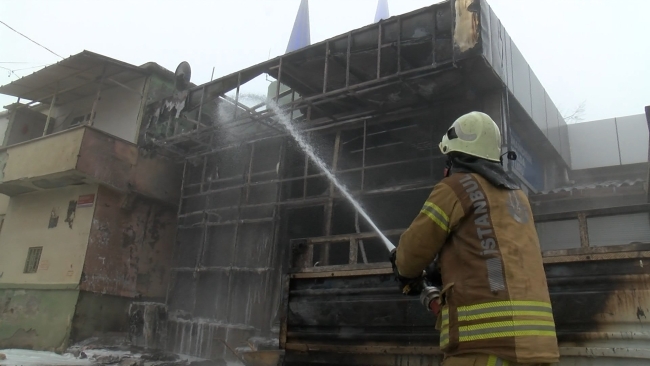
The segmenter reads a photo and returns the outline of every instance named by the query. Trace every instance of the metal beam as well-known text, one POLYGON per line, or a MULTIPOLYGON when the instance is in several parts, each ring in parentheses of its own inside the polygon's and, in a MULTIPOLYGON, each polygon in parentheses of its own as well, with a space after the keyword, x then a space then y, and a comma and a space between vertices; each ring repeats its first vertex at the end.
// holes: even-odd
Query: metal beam
POLYGON ((46 136, 48 132, 50 124, 52 112, 53 112, 53 108, 56 102, 56 93, 52 98, 48 112, 45 125, 42 136, 46 136))
POLYGON ((96 112, 97 105, 99 101, 104 80, 106 73, 107 66, 105 65, 104 65, 101 78, 98 85, 97 89, 97 93, 91 110, 90 119, 88 123, 89 126, 93 126, 96 112))

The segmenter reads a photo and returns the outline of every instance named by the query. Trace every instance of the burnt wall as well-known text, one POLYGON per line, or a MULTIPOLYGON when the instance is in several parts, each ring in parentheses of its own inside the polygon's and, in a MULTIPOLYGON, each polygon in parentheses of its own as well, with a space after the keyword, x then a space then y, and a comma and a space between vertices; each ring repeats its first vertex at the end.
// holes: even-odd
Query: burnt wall
MULTIPOLYGON (((373 231, 290 138, 277 137, 247 142, 213 153, 186 159, 172 282, 168 296, 169 313, 167 347, 169 351, 214 358, 232 357, 224 343, 233 348, 244 346, 252 336, 278 340, 279 310, 282 295, 281 274, 287 270, 289 239, 373 231)), ((486 110, 501 124, 499 93, 486 95, 473 95, 456 99, 442 106, 400 118, 368 120, 314 133, 306 136, 324 162, 357 198, 382 230, 401 229, 408 226, 435 184, 442 178, 446 158, 439 152, 438 141, 455 118, 472 110, 486 110)), ((347 264, 348 248, 333 244, 313 252, 313 261, 321 265, 347 264)), ((357 263, 385 262, 388 254, 379 242, 367 239, 357 263)))
POLYGON ((175 209, 141 197, 126 195, 101 186, 98 191, 95 213, 91 229, 80 287, 83 291, 133 298, 151 298, 160 299, 165 297, 172 258, 173 245, 177 222, 175 209))
POLYGON ((113 333, 126 333, 128 330, 128 311, 129 305, 132 299, 118 296, 96 293, 84 291, 80 291, 76 306, 72 323, 70 338, 72 343, 79 342, 95 336, 104 336, 113 333))
MULTIPOLYGON (((328 273, 316 278, 291 278, 287 322, 287 337, 285 361, 287 365, 331 364, 344 365, 393 365, 397 364, 424 365, 434 364, 439 333, 434 329, 435 318, 423 308, 416 298, 405 297, 397 292, 388 264, 384 269, 376 269, 374 275, 348 271, 346 277, 333 277, 328 273)), ((634 349, 647 349, 647 337, 645 331, 649 325, 650 302, 649 269, 646 259, 635 258, 635 252, 628 258, 606 260, 578 259, 574 257, 550 258, 556 263, 546 263, 545 267, 559 342, 565 364, 593 364, 598 361, 605 363, 608 356, 618 358, 611 364, 644 364, 641 356, 636 363, 634 349), (614 352, 602 352, 610 349, 614 352)))
POLYGON ((285 138, 277 138, 250 144, 244 144, 222 152, 188 160, 186 164, 175 254, 175 261, 168 303, 170 315, 168 326, 168 348, 173 351, 211 358, 234 357, 225 345, 236 347, 244 345, 253 336, 272 338, 275 309, 279 306, 279 289, 281 250, 275 237, 278 220, 279 166, 284 149, 285 138))

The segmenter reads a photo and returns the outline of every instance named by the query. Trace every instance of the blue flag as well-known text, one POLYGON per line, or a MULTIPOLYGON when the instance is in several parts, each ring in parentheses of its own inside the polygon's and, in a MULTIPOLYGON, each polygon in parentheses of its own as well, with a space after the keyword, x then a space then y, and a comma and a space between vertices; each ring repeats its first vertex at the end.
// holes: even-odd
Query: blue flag
POLYGON ((286 53, 292 52, 310 45, 310 28, 309 15, 308 0, 302 0, 298 11, 288 45, 286 53))
POLYGON ((378 1, 374 22, 376 23, 380 21, 381 20, 390 18, 388 4, 388 0, 378 0, 378 1))

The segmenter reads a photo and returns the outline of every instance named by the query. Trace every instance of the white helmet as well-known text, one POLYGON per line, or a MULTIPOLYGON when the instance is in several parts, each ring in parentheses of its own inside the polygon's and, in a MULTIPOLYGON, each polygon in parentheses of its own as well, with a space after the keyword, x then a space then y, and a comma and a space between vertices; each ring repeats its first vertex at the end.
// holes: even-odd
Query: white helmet
POLYGON ((475 111, 464 115, 458 118, 452 125, 443 137, 439 147, 442 153, 446 155, 452 152, 457 152, 492 161, 499 162, 501 153, 501 137, 499 129, 495 122, 485 113, 475 111))

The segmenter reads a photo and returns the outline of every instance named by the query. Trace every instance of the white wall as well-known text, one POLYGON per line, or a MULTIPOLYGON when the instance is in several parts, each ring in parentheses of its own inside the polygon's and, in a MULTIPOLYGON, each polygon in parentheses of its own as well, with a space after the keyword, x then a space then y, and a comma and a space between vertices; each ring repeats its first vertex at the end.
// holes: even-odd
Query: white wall
MULTIPOLYGON (((131 142, 136 142, 137 124, 142 100, 141 96, 130 90, 117 86, 103 93, 97 108, 96 117, 94 123, 94 127, 131 142)), ((141 78, 127 84, 130 88, 144 94, 145 78, 141 78)))
MULTIPOLYGON (((134 92, 108 82, 107 85, 111 88, 101 92, 101 97, 97 105, 94 123, 94 127, 128 141, 132 142, 136 142, 137 125, 142 99, 142 97, 134 92)), ((60 131, 69 127, 72 120, 76 117, 89 114, 91 111, 95 97, 94 95, 55 108, 53 115, 56 119, 53 132, 60 131)), ((126 84, 125 85, 138 92, 143 94, 146 77, 143 77, 126 84)))
POLYGON ((1 113, 0 116, 0 146, 3 143, 6 132, 8 126, 9 118, 9 114, 7 113, 1 113))
POLYGON ((635 115, 568 125, 571 154, 571 168, 576 170, 648 162, 649 132, 645 114, 635 115))
POLYGON ((81 195, 97 195, 97 185, 80 185, 19 195, 11 198, 0 237, 0 284, 78 284, 83 266, 94 212, 94 204, 81 206, 74 205, 81 195), (29 247, 43 247, 39 266, 36 273, 23 273, 29 247), (56 216, 55 225, 50 224, 52 216, 56 216), (73 213, 67 214, 71 205, 75 208, 73 213), (71 222, 66 222, 69 216, 71 222))

